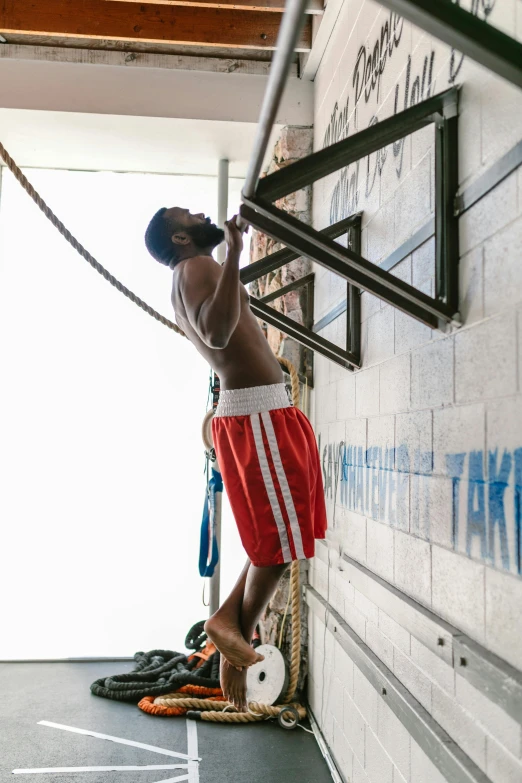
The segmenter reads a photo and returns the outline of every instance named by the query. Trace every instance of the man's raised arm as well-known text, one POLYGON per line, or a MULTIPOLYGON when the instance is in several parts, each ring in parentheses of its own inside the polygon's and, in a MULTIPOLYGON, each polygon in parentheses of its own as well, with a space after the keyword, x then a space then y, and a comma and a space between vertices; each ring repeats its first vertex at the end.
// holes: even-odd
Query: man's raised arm
POLYGON ((187 260, 180 283, 180 290, 189 323, 195 330, 202 341, 212 349, 222 349, 226 347, 239 321, 241 310, 240 279, 239 274, 239 261, 243 245, 242 235, 236 225, 236 216, 230 221, 225 222, 225 234, 228 247, 225 263, 220 268, 212 258, 201 257, 187 260))

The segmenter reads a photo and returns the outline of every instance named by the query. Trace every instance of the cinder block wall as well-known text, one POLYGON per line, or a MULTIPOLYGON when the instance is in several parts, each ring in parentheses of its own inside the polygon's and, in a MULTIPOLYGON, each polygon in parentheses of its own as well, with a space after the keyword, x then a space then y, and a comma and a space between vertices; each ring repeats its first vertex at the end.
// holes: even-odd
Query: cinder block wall
MULTIPOLYGON (((343 777, 354 783, 436 783, 457 780, 442 772, 436 751, 424 752, 417 727, 400 720, 336 634, 338 621, 360 640, 360 649, 410 692, 420 716, 426 715, 461 756, 473 780, 512 783, 522 782, 522 743, 520 703, 508 707, 480 671, 486 659, 503 676, 521 678, 522 656, 522 172, 520 167, 460 218, 460 296, 463 327, 448 334, 429 329, 368 294, 362 293, 362 369, 352 373, 316 356, 313 419, 320 447, 329 517, 328 537, 311 566, 309 596, 310 660, 309 699, 343 777), (478 655, 476 665, 457 652, 461 643, 471 645, 478 655), (439 621, 449 634, 441 643, 435 629, 439 621)), ((452 85, 461 85, 459 132, 459 181, 464 190, 522 139, 522 92, 370 0, 345 0, 315 81, 315 149, 329 145, 452 85)), ((363 211, 362 254, 377 265, 434 215, 434 132, 430 127, 315 184, 313 196, 313 225, 319 229, 354 212, 363 211)), ((522 41, 522 2, 518 0, 463 0, 460 5, 522 41)), ((427 293, 434 293, 434 242, 431 238, 391 271, 427 293)), ((346 284, 320 267, 316 268, 316 322, 346 298, 346 284)), ((343 345, 346 319, 342 315, 320 333, 343 345)))

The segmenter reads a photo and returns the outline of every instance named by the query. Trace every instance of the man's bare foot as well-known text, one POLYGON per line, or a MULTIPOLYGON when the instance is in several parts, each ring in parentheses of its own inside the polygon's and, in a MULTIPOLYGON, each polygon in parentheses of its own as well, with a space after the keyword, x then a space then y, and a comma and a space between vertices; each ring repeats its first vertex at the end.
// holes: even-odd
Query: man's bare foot
POLYGON ((219 617, 218 612, 205 623, 205 631, 222 655, 232 667, 240 671, 244 668, 247 668, 260 661, 264 660, 264 657, 258 654, 245 640, 241 633, 240 629, 236 626, 231 625, 219 617))
POLYGON ((246 698, 246 684, 247 668, 239 671, 229 664, 227 660, 222 656, 220 666, 220 679, 221 685, 225 698, 240 712, 247 712, 248 708, 246 698))

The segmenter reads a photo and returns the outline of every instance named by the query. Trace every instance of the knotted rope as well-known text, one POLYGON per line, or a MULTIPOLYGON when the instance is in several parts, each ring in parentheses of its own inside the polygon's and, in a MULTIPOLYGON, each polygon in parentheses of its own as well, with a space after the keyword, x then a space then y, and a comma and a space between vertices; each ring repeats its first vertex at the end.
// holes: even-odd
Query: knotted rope
POLYGON ((17 180, 36 204, 46 217, 73 248, 108 282, 131 301, 162 324, 178 334, 185 336, 183 331, 174 323, 156 311, 124 285, 99 263, 70 232, 53 212, 27 179, 1 143, 0 144, 0 156, 17 180))

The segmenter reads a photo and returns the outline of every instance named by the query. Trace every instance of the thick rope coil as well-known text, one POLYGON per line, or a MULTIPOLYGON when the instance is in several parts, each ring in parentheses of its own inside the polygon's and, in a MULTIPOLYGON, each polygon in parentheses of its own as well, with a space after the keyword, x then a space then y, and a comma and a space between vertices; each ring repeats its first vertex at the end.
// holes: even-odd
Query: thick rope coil
POLYGON ((183 332, 176 324, 160 314, 136 295, 103 267, 81 244, 64 225, 48 206, 39 194, 29 182, 15 162, 10 156, 2 144, 0 142, 0 156, 17 180, 52 224, 77 252, 108 282, 131 301, 162 324, 178 334, 185 336, 183 332))

